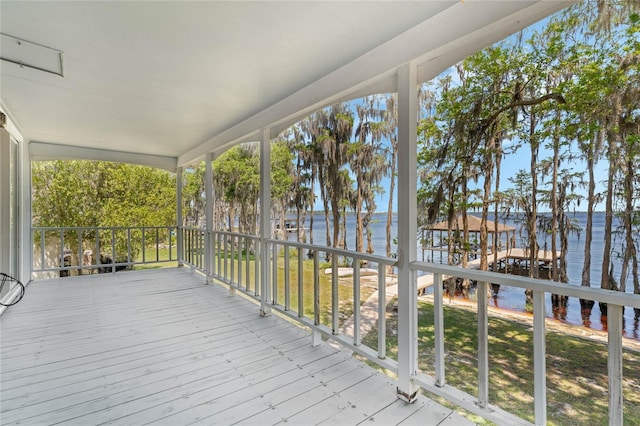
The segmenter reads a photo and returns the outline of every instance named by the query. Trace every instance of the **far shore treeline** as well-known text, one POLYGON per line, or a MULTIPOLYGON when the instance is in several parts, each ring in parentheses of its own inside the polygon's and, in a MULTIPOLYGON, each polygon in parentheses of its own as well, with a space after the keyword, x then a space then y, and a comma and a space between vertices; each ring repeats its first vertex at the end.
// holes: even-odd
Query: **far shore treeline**
MULTIPOLYGON (((466 213, 477 211, 482 221, 479 242, 483 270, 488 270, 487 253, 492 250, 487 222, 505 220, 493 212, 520 214, 527 237, 526 245, 535 265, 541 233, 549 237, 551 253, 561 252, 550 279, 567 283, 566 268, 567 235, 577 229, 568 212, 585 210, 583 285, 591 284, 592 217, 595 209, 606 210, 604 241, 596 241, 603 254, 599 287, 624 291, 630 286, 640 295, 637 254, 640 231, 640 66, 640 21, 634 1, 583 1, 533 27, 473 55, 419 89, 418 158, 418 226, 424 226, 445 220, 453 227, 460 215, 463 224, 447 242, 450 250, 464 264, 472 247, 466 213), (505 165, 527 158, 503 188, 505 165), (614 233, 623 244, 619 253, 611 249, 614 233), (620 270, 611 271, 612 256, 620 256, 620 270)), ((325 224, 327 246, 343 247, 347 232, 355 235, 355 250, 372 252, 370 225, 374 212, 386 211, 386 252, 377 254, 392 256, 392 220, 396 193, 397 111, 395 94, 380 94, 323 108, 289 128, 271 142, 271 189, 273 228, 285 225, 286 218, 295 215, 297 226, 313 230, 313 209, 321 208, 325 224), (355 229, 346 229, 346 214, 356 214, 355 229)), ((175 175, 160 170, 144 171, 138 166, 71 161, 33 162, 34 225, 61 226, 109 226, 127 224, 175 224, 175 175)), ((251 143, 236 146, 217 156, 213 163, 215 228, 256 234, 260 191, 259 144, 251 143)), ((183 172, 183 216, 187 225, 202 225, 204 216, 204 164, 200 164, 183 172)), ((312 232, 298 234, 312 244, 312 232)), ((531 268, 529 275, 537 277, 538 268, 531 268)), ((582 308, 592 309, 587 300, 582 308)))

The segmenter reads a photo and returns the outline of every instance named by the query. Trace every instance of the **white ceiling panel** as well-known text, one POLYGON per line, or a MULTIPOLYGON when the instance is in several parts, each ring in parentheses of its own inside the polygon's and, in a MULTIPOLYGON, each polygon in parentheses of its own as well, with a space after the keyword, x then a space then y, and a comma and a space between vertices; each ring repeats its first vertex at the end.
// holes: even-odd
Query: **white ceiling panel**
MULTIPOLYGON (((150 2, 142 1, 38 2, 0 1, 0 32, 62 52, 64 77, 1 60, 0 96, 2 104, 28 140, 50 144, 179 158, 185 164, 209 152, 247 137, 263 127, 283 125, 314 108, 353 94, 389 87, 395 68, 411 60, 421 61, 421 75, 433 74, 453 64, 461 56, 483 47, 569 4, 557 1, 433 1, 415 2, 393 1, 274 2, 270 1, 150 2)), ((4 36, 0 45, 2 56, 15 58, 15 47, 4 36)))

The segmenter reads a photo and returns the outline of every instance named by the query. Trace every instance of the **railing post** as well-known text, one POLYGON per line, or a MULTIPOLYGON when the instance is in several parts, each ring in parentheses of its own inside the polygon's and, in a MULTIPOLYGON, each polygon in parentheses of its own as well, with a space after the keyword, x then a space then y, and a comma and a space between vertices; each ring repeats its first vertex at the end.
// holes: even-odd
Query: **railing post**
POLYGON ((619 305, 608 304, 607 312, 608 338, 608 376, 609 398, 609 425, 623 425, 623 364, 622 343, 623 321, 622 323, 623 311, 623 307, 619 305))
POLYGON ((446 384, 445 373, 445 368, 444 357, 445 353, 444 348, 444 325, 443 302, 443 286, 442 273, 433 274, 434 292, 434 341, 435 363, 435 382, 436 386, 442 387, 446 384))
MULTIPOLYGON (((398 205, 398 374, 398 386, 397 393, 400 398, 408 402, 415 402, 419 387, 412 380, 417 370, 417 290, 415 272, 411 271, 410 264, 416 260, 417 252, 417 137, 418 104, 417 97, 417 68, 415 64, 406 64, 398 69, 398 205)), ((379 303, 386 303, 381 298, 379 303)))
POLYGON ((535 425, 547 425, 547 419, 546 375, 546 352, 545 293, 537 290, 533 292, 533 324, 534 328, 533 333, 534 369, 534 383, 535 425))
POLYGON ((284 306, 285 311, 290 311, 290 258, 289 247, 285 244, 283 244, 284 252, 284 293, 285 301, 284 306))
POLYGON ((353 303, 353 319, 354 317, 353 326, 353 333, 354 345, 359 346, 361 343, 361 329, 360 331, 361 322, 360 303, 361 305, 360 290, 360 260, 355 258, 353 260, 353 292, 354 296, 353 303))
POLYGON ((303 282, 303 276, 304 278, 303 271, 304 266, 303 259, 303 249, 298 246, 298 271, 297 275, 298 295, 298 317, 302 318, 304 315, 304 302, 303 295, 304 297, 303 282))
POLYGON ((386 266, 382 264, 378 264, 378 341, 378 358, 382 359, 386 359, 386 272, 385 270, 386 266))
POLYGON ((184 249, 182 227, 183 223, 182 208, 182 167, 178 167, 176 171, 176 193, 177 215, 176 240, 177 251, 178 267, 184 266, 184 249))
MULTIPOLYGON (((251 244, 249 238, 244 239, 245 254, 246 258, 245 259, 245 276, 246 284, 245 288, 248 294, 251 285, 250 280, 250 248, 251 244)), ((254 279, 254 286, 255 284, 255 277, 254 279)))
MULTIPOLYGON (((320 325, 320 288, 319 265, 319 254, 318 250, 314 250, 313 257, 313 311, 314 325, 320 325)), ((321 343, 321 333, 314 328, 312 331, 312 346, 316 346, 321 343)))
MULTIPOLYGON (((260 310, 261 316, 268 316, 271 312, 271 308, 269 302, 271 296, 270 281, 270 272, 272 265, 270 259, 270 254, 269 245, 267 240, 271 235, 271 224, 270 220, 271 206, 270 161, 271 154, 270 139, 270 129, 266 128, 262 130, 260 158, 260 223, 261 265, 260 282, 261 286, 260 299, 261 305, 260 310)), ((276 262, 275 258, 272 262, 276 262)))
POLYGON ((338 284, 338 255, 334 253, 331 256, 332 267, 331 282, 331 306, 332 310, 331 314, 332 322, 332 334, 337 335, 339 332, 339 326, 338 328, 339 320, 339 313, 338 284))
POLYGON ((478 281, 476 293, 477 305, 478 361, 478 405, 482 408, 487 408, 489 401, 489 384, 488 375, 489 371, 488 354, 488 317, 487 294, 487 283, 483 281, 478 281))
POLYGON ((271 289, 271 297, 269 302, 273 304, 277 304, 278 296, 278 288, 277 265, 277 254, 278 246, 275 242, 271 246, 272 250, 272 254, 271 258, 273 262, 273 265, 271 270, 272 274, 272 278, 270 287, 271 289))
POLYGON ((111 228, 111 259, 112 261, 111 272, 114 273, 116 272, 116 265, 115 267, 116 261, 116 239, 115 228, 111 228))

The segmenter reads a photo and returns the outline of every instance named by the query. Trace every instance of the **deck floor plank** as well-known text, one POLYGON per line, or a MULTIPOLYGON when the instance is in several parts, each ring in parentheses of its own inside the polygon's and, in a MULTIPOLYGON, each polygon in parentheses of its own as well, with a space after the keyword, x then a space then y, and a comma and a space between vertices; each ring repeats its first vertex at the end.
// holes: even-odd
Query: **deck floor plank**
POLYGON ((23 301, 5 311, 0 320, 1 333, 0 358, 0 424, 142 425, 225 424, 356 424, 366 421, 381 424, 458 423, 466 421, 434 402, 422 397, 417 404, 407 405, 397 400, 393 381, 354 358, 349 352, 326 344, 312 347, 309 332, 275 315, 261 317, 255 304, 241 296, 230 297, 227 288, 205 284, 203 277, 184 268, 163 269, 43 280, 30 283, 23 301))

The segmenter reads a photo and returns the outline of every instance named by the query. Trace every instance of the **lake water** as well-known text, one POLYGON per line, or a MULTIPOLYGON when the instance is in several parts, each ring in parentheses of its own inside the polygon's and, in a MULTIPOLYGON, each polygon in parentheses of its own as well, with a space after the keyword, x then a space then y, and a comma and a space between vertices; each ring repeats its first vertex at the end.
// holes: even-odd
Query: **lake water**
MULTIPOLYGON (((570 234, 569 239, 569 245, 566 259, 569 284, 574 285, 580 285, 584 253, 584 230, 586 226, 586 213, 582 212, 570 213, 570 218, 576 220, 578 224, 583 230, 580 234, 570 234)), ((600 284, 603 250, 605 214, 600 212, 594 214, 591 265, 591 286, 599 288, 600 284)), ((496 303, 500 308, 519 311, 525 311, 525 296, 522 289, 502 286, 496 300, 490 303, 496 303)), ((376 213, 370 226, 374 248, 377 255, 385 255, 386 235, 386 213, 376 213)), ((632 308, 626 308, 624 318, 625 336, 640 339, 640 322, 634 318, 634 312, 632 308)), ((579 325, 583 324, 581 316, 579 300, 575 298, 570 298, 564 322, 579 325)), ((324 215, 315 213, 314 218, 314 225, 313 234, 314 244, 321 245, 326 244, 324 215)), ((623 236, 614 234, 613 253, 614 275, 618 282, 621 269, 621 262, 616 253, 621 254, 623 236)), ((596 330, 604 330, 599 308, 596 302, 591 315, 589 327, 596 330)), ((347 232, 347 249, 355 250, 355 232, 347 232)), ((397 226, 396 215, 394 215, 392 226, 392 251, 396 252, 397 248, 393 243, 393 238, 397 237, 397 226)), ((347 230, 355 230, 355 215, 350 213, 347 217, 347 230)), ((627 293, 633 293, 633 283, 629 271, 629 276, 627 280, 627 293)), ((547 293, 547 315, 553 319, 550 297, 547 293)), ((523 247, 525 243, 521 240, 520 233, 516 231, 517 247, 523 247)), ((418 259, 423 261, 423 251, 418 247, 418 259)), ((428 251, 424 253, 424 260, 429 261, 431 256, 428 251)), ((307 217, 304 226, 309 229, 309 217, 307 217)), ((544 241, 539 241, 540 248, 544 248, 544 241)), ((547 248, 551 250, 551 243, 547 240, 547 248)), ((518 227, 513 221, 506 224, 518 227)), ((439 263, 439 254, 433 258, 439 263)), ((294 233, 291 238, 296 238, 294 233)), ((614 219, 614 230, 616 224, 614 219)))

